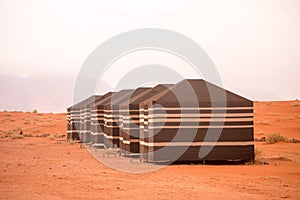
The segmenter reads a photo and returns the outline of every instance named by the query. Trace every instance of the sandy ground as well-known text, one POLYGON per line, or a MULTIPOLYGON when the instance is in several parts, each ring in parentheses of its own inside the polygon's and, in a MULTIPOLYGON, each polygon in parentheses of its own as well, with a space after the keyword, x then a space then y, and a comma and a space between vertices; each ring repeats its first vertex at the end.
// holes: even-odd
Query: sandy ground
MULTIPOLYGON (((300 143, 284 143, 268 144, 260 142, 255 143, 259 152, 258 161, 266 161, 270 165, 262 165, 258 162, 252 165, 173 165, 154 172, 141 174, 130 174, 111 169, 99 162, 84 148, 80 148, 78 144, 56 143, 57 138, 53 139, 34 137, 27 137, 23 139, 13 139, 5 137, 20 128, 29 134, 36 135, 43 133, 60 134, 65 134, 65 115, 18 113, 1 112, 0 117, 1 123, 0 136, 4 137, 0 139, 0 199, 300 199, 300 143), (35 117, 40 117, 40 121, 36 121, 35 117)), ((278 133, 289 138, 300 138, 300 105, 295 101, 287 102, 261 102, 255 103, 255 137, 260 138, 272 133, 278 133)))

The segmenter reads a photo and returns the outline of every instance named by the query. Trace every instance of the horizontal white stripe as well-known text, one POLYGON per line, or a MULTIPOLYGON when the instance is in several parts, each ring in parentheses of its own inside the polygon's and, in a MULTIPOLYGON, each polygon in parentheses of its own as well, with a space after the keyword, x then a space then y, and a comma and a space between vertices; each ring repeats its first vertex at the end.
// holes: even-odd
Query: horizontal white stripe
POLYGON ((125 140, 121 141, 124 143, 122 144, 130 144, 130 141, 125 140))
POLYGON ((140 123, 140 120, 123 120, 124 125, 125 124, 134 123, 140 123))
POLYGON ((253 120, 253 118, 177 118, 179 119, 173 118, 165 118, 167 119, 162 118, 158 119, 154 118, 155 119, 149 119, 149 123, 160 122, 252 122, 253 120))
POLYGON ((149 108, 149 110, 179 110, 179 111, 182 110, 244 110, 253 109, 253 107, 160 107, 158 108, 149 108))
POLYGON ((222 118, 229 117, 253 117, 253 113, 211 113, 213 114, 207 113, 193 113, 175 114, 170 114, 166 113, 164 114, 149 114, 150 118, 154 118, 158 117, 169 118, 173 117, 174 118, 188 118, 195 117, 193 118, 210 117, 224 117, 222 118))
POLYGON ((149 126, 149 129, 161 129, 166 128, 171 129, 175 128, 173 129, 184 128, 251 128, 254 126, 252 125, 240 125, 236 126, 154 126, 156 127, 149 126))
POLYGON ((136 127, 130 127, 132 128, 126 127, 121 128, 124 130, 139 130, 141 128, 138 126, 136 127))
POLYGON ((104 133, 104 137, 108 138, 109 139, 119 139, 119 136, 108 136, 108 135, 104 133))
POLYGON ((146 109, 140 108, 139 110, 140 112, 145 111, 143 112, 148 112, 148 109, 146 109))
POLYGON ((121 116, 119 115, 106 115, 105 113, 104 118, 119 118, 121 116))
POLYGON ((141 141, 138 139, 131 139, 129 140, 131 141, 127 140, 122 139, 123 144, 129 144, 134 143, 138 143, 141 141))
POLYGON ((140 141, 140 145, 152 147, 163 146, 245 146, 254 145, 254 143, 253 141, 241 142, 165 142, 149 143, 142 141, 140 141))
POLYGON ((128 113, 130 112, 128 111, 133 112, 139 112, 139 110, 133 109, 128 110, 130 109, 124 109, 126 110, 122 109, 118 111, 125 113, 127 112, 128 113))
POLYGON ((98 114, 94 113, 90 115, 95 117, 98 116, 104 116, 104 114, 102 113, 96 113, 98 114))
POLYGON ((120 128, 120 126, 113 126, 104 124, 105 127, 110 128, 120 128))
POLYGON ((91 132, 91 136, 92 135, 96 136, 103 135, 105 134, 102 132, 91 132))
POLYGON ((109 123, 110 122, 120 122, 120 120, 116 119, 105 119, 104 121, 109 123))

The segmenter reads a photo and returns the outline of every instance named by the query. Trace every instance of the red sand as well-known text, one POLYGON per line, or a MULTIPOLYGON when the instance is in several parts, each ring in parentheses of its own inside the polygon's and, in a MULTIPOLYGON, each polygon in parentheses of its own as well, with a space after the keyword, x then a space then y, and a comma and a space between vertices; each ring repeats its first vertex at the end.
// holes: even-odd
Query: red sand
MULTIPOLYGON (((159 171, 143 174, 129 174, 110 169, 96 160, 83 148, 79 148, 79 144, 56 144, 56 141, 45 138, 27 137, 23 139, 0 138, 0 199, 126 199, 264 199, 300 199, 300 143, 278 143, 274 144, 256 143, 256 147, 262 154, 257 158, 261 161, 268 161, 270 165, 223 165, 219 166, 207 165, 179 165, 169 166, 159 171)), ((300 105, 296 106, 297 102, 264 102, 255 103, 255 137, 259 138, 275 132, 287 137, 300 139, 300 105)), ((19 113, 2 113, 0 115, 2 121, 0 135, 8 134, 6 131, 21 125, 23 131, 34 135, 42 133, 65 134, 65 115, 59 115, 43 114, 43 120, 39 124, 47 123, 48 125, 24 124, 22 117, 26 117, 34 120, 37 114, 19 113), (49 126, 49 120, 53 120, 51 126, 49 126)))

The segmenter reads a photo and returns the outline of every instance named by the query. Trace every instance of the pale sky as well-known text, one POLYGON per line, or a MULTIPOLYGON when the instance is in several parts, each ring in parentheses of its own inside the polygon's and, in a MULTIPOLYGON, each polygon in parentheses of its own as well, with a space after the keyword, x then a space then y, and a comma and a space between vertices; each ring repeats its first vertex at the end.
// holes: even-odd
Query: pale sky
POLYGON ((90 53, 103 42, 112 37, 123 32, 141 28, 160 28, 172 30, 185 35, 195 41, 206 51, 217 67, 225 88, 245 96, 253 100, 288 99, 300 98, 299 80, 300 68, 300 0, 256 0, 203 1, 197 0, 193 1, 159 0, 146 1, 136 0, 118 1, 112 0, 108 1, 86 0, 79 1, 69 0, 0 0, 0 73, 26 77, 43 74, 65 74, 73 76, 74 80, 81 66, 90 53))

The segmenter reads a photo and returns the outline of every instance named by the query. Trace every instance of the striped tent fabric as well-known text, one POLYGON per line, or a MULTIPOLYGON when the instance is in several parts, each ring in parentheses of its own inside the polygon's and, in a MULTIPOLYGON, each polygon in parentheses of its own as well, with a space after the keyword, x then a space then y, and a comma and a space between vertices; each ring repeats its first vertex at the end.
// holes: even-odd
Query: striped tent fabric
MULTIPOLYGON (((140 87, 142 88, 137 88, 131 95, 124 98, 120 101, 118 106, 119 116, 119 146, 124 156, 125 154, 126 156, 125 147, 125 146, 127 142, 128 141, 124 140, 123 129, 124 124, 126 127, 126 123, 128 114, 127 110, 124 109, 124 105, 129 105, 127 104, 135 99, 137 99, 142 96, 150 90, 152 89, 150 88, 144 88, 140 87)), ((133 112, 132 114, 134 114, 133 112)))
POLYGON ((111 101, 104 105, 104 119, 105 123, 104 128, 104 143, 106 147, 119 147, 120 136, 119 133, 120 126, 122 125, 122 117, 120 114, 120 105, 123 103, 128 101, 136 96, 141 94, 150 88, 138 88, 134 90, 122 90, 114 95, 112 96, 111 101))
POLYGON ((122 126, 119 131, 120 133, 120 140, 119 145, 122 151, 125 155, 132 155, 139 154, 140 152, 140 124, 139 103, 144 100, 147 99, 173 85, 169 84, 166 84, 164 85, 158 85, 153 88, 150 88, 144 92, 131 98, 129 101, 124 104, 120 104, 120 110, 122 117, 122 126))
POLYGON ((102 96, 100 95, 94 95, 86 99, 75 105, 80 111, 80 119, 79 130, 80 128, 79 134, 80 140, 85 143, 90 143, 91 141, 91 107, 94 103, 102 98, 102 96))
POLYGON ((68 108, 69 118, 68 126, 69 126, 67 135, 67 139, 70 140, 70 139, 75 140, 80 140, 80 128, 81 124, 80 117, 80 109, 79 104, 75 104, 75 105, 68 108))
POLYGON ((159 95, 140 103, 140 107, 144 109, 140 117, 144 117, 141 128, 145 138, 140 142, 143 158, 149 162, 201 161, 210 160, 227 160, 231 161, 236 160, 250 161, 254 159, 253 126, 253 102, 210 83, 203 80, 183 80, 175 85, 169 91, 160 93, 159 95), (224 99, 221 98, 224 93, 224 99))
POLYGON ((91 107, 91 140, 92 144, 96 145, 104 145, 104 109, 103 104, 104 104, 110 101, 113 94, 113 92, 109 92, 102 96, 101 100, 95 102, 91 107))
POLYGON ((79 117, 79 112, 71 106, 72 107, 67 108, 67 140, 71 140, 69 139, 75 140, 79 140, 79 137, 78 128, 75 127, 79 127, 80 120, 79 117))
POLYGON ((140 88, 107 93, 103 95, 94 95, 72 106, 67 109, 67 139, 79 139, 83 142, 90 142, 95 145, 100 145, 107 148, 119 146, 125 155, 139 155, 145 162, 164 162, 168 163, 177 162, 226 161, 253 161, 254 157, 253 112, 253 102, 247 99, 206 81, 201 79, 186 79, 174 85, 158 85, 152 88, 140 88))
POLYGON ((114 108, 118 106, 118 102, 123 98, 133 92, 133 90, 122 90, 120 91, 115 93, 111 96, 110 100, 103 104, 104 114, 104 141, 105 147, 110 148, 117 146, 118 146, 119 136, 120 135, 116 132, 119 126, 119 117, 118 113, 113 112, 114 108))

